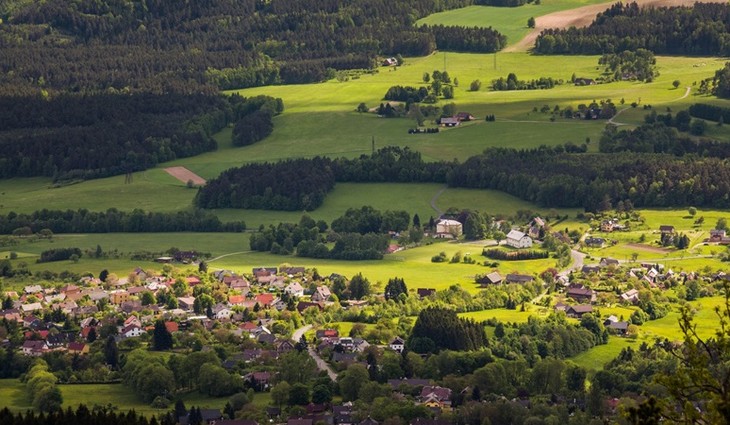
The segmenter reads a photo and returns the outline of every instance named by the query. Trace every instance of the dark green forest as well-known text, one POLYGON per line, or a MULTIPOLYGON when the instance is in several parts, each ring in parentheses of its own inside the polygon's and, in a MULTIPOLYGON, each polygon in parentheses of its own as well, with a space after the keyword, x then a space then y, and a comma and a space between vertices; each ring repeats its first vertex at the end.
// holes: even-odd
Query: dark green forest
POLYGON ((473 4, 473 0, 406 0, 402 1, 370 0, 306 0, 302 1, 208 0, 181 3, 173 0, 122 1, 51 0, 44 2, 6 2, 0 6, 0 18, 9 25, 0 26, 0 47, 5 55, 0 67, 0 94, 36 92, 40 88, 63 91, 128 90, 150 92, 210 93, 218 88, 236 88, 282 83, 303 83, 321 81, 331 76, 331 69, 372 68, 377 55, 427 55, 437 48, 487 52, 499 50, 505 43, 504 37, 492 29, 440 27, 414 27, 415 20, 432 13, 473 4))

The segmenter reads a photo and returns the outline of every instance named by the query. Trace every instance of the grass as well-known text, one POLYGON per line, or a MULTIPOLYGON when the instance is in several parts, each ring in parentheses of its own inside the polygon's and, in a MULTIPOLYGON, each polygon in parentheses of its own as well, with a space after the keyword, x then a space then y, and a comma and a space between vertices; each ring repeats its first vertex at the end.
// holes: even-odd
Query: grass
MULTIPOLYGON (((451 25, 471 27, 492 27, 506 36, 508 45, 513 44, 522 39, 530 30, 527 26, 527 20, 531 17, 536 17, 559 11, 566 10, 599 3, 605 3, 605 0, 542 0, 539 5, 529 4, 519 7, 471 6, 430 15, 417 21, 417 25, 451 25)), ((607 8, 611 5, 607 2, 607 8)))
POLYGON ((607 344, 596 346, 591 349, 577 355, 569 359, 576 364, 589 370, 597 370, 602 369, 605 364, 612 360, 620 353, 623 348, 631 347, 637 349, 640 344, 637 340, 615 336, 610 336, 607 344))
MULTIPOLYGON (((159 415, 166 413, 169 409, 159 409, 153 408, 139 399, 133 391, 121 384, 84 384, 82 385, 59 385, 64 401, 64 407, 75 407, 81 404, 85 404, 89 407, 96 405, 105 406, 112 403, 119 411, 126 411, 132 409, 146 416, 159 415)), ((25 394, 25 385, 15 379, 0 379, 0 408, 7 407, 14 412, 23 412, 32 408, 25 394)), ((229 397, 216 398, 205 396, 196 391, 181 396, 187 407, 194 406, 205 408, 215 408, 222 409, 229 397)), ((267 406, 270 402, 270 393, 257 393, 252 404, 259 406, 267 406)))

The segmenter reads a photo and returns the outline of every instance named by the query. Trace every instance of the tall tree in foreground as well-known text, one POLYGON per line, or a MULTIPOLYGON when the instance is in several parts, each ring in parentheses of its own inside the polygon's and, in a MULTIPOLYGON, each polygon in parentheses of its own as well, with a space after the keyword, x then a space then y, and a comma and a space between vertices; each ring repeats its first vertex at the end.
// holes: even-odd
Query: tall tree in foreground
POLYGON ((173 345, 173 341, 172 336, 167 329, 163 320, 157 320, 155 324, 154 332, 153 337, 153 349, 158 351, 162 351, 171 349, 173 345))
POLYGON ((663 414, 670 420, 686 423, 707 424, 730 424, 730 292, 730 285, 724 284, 725 303, 714 308, 718 319, 714 336, 703 339, 698 333, 696 324, 689 304, 683 306, 679 322, 684 338, 683 344, 674 349, 673 353, 680 362, 676 373, 660 379, 676 402, 665 409, 663 414))

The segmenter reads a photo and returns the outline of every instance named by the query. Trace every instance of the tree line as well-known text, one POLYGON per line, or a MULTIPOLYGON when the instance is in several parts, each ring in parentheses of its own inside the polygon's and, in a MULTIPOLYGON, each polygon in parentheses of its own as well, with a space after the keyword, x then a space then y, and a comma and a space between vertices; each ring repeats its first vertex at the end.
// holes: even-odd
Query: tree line
POLYGON ((730 55, 730 38, 727 34, 730 30, 730 5, 714 3, 697 3, 691 6, 661 7, 642 7, 635 3, 617 3, 598 15, 591 25, 585 28, 547 29, 541 32, 535 43, 535 52, 543 54, 593 54, 616 53, 628 50, 646 49, 658 54, 724 56, 730 55))
POLYGON ((509 73, 507 78, 501 77, 492 81, 492 89, 495 91, 518 90, 527 90, 550 89, 558 85, 562 84, 562 80, 554 79, 551 77, 542 77, 528 81, 524 80, 518 80, 516 75, 513 73, 509 73))
POLYGON ((603 153, 629 152, 648 153, 665 153, 681 157, 687 155, 694 155, 699 157, 724 159, 730 156, 730 146, 725 142, 704 138, 694 139, 681 134, 677 130, 677 125, 694 134, 700 130, 692 130, 698 127, 704 131, 703 120, 691 120, 686 111, 680 111, 672 121, 671 114, 664 115, 648 116, 649 122, 631 130, 618 130, 612 126, 608 126, 604 131, 599 142, 599 151, 603 153), (667 125, 666 121, 674 122, 672 126, 667 125))
POLYGON ((197 210, 191 212, 183 211, 169 213, 149 212, 139 209, 128 212, 112 208, 101 212, 95 212, 84 209, 75 210, 42 210, 27 214, 18 214, 13 212, 0 216, 0 234, 12 234, 18 229, 27 228, 27 232, 18 232, 24 234, 38 233, 45 229, 49 229, 54 233, 96 233, 143 232, 240 232, 246 229, 243 221, 222 223, 218 217, 209 212, 197 210))
MULTIPOLYGON (((384 148, 371 155, 353 159, 340 158, 335 160, 324 158, 289 160, 272 164, 253 164, 227 171, 200 190, 196 204, 200 207, 252 207, 272 209, 305 209, 314 199, 320 202, 336 182, 427 182, 446 183, 452 187, 496 189, 545 207, 583 207, 590 211, 607 210, 620 201, 630 200, 637 207, 683 206, 690 205, 723 208, 730 206, 730 173, 727 159, 723 157, 698 158, 687 155, 679 157, 660 153, 612 153, 609 160, 606 153, 567 153, 564 146, 542 147, 525 150, 491 148, 462 162, 441 162, 425 163, 419 154, 404 148, 384 148), (229 203, 233 196, 240 200, 236 204, 229 203), (238 172, 246 179, 234 180, 238 172), (312 182, 302 188, 302 180, 312 182), (254 203, 262 199, 276 202, 254 203)), ((723 152, 721 144, 707 143, 719 152, 723 152)))

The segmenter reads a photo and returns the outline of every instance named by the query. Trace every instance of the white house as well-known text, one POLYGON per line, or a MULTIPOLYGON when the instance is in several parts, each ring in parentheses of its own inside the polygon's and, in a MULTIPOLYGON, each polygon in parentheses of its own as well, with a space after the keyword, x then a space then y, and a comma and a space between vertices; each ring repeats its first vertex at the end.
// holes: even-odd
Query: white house
POLYGON ((405 347, 405 343, 403 339, 399 337, 396 337, 390 342, 389 347, 390 349, 399 353, 401 353, 405 347))
POLYGON ((325 302, 329 300, 331 296, 331 292, 327 286, 317 286, 316 290, 312 296, 312 300, 316 302, 325 302))
POLYGON ((447 238, 452 237, 456 237, 460 236, 463 232, 463 226, 459 221, 447 219, 442 219, 437 223, 436 228, 437 237, 447 238))
POLYGON ((144 329, 143 329, 135 324, 132 324, 122 329, 121 334, 124 338, 127 338, 138 337, 144 334, 145 333, 144 329))
POLYGON ((231 309, 226 306, 222 304, 217 304, 213 309, 213 313, 215 314, 215 318, 220 320, 223 319, 230 319, 233 313, 231 309))
POLYGON ((283 290, 288 294, 293 297, 302 297, 304 294, 304 288, 297 282, 292 282, 283 290))
POLYGON ((506 245, 516 248, 530 248, 532 245, 532 240, 529 236, 524 233, 517 230, 511 230, 506 237, 506 245))

